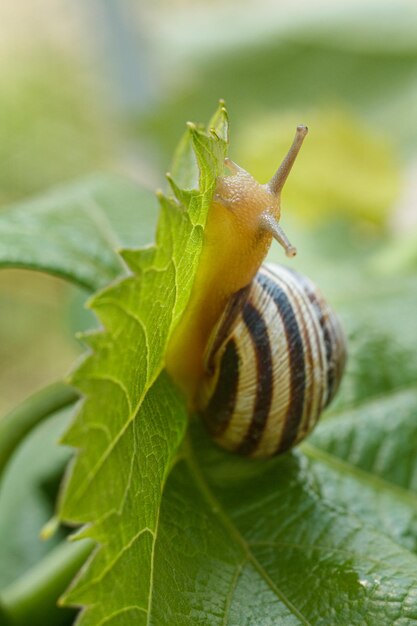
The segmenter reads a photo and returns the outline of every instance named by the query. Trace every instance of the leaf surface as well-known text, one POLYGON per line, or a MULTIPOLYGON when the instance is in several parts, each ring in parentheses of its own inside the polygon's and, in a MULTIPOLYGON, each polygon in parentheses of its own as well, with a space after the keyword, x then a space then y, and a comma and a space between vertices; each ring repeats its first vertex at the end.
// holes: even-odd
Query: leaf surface
MULTIPOLYGON (((19 579, 51 550, 63 536, 62 532, 46 543, 39 537, 42 528, 54 513, 54 503, 59 485, 59 478, 71 455, 69 450, 57 445, 57 441, 70 420, 72 409, 60 409, 59 405, 53 410, 53 398, 50 407, 52 413, 29 434, 12 456, 2 477, 0 488, 0 561, 2 565, 0 569, 0 590, 19 579)), ((42 409, 38 394, 33 403, 34 408, 42 409)), ((28 401, 18 410, 22 411, 30 405, 28 401)), ((44 406, 47 400, 44 392, 44 406)))
POLYGON ((162 371, 167 343, 188 302, 202 244, 204 225, 217 177, 222 170, 226 147, 227 120, 225 110, 221 106, 211 125, 215 130, 208 132, 191 125, 179 149, 173 171, 176 179, 170 181, 175 197, 160 196, 161 210, 155 246, 139 250, 124 250, 122 254, 131 274, 100 292, 91 300, 91 307, 103 325, 103 331, 85 336, 91 352, 74 374, 72 381, 84 394, 84 403, 76 419, 64 438, 65 443, 80 449, 68 478, 61 502, 60 515, 66 522, 90 524, 81 534, 95 539, 101 548, 65 598, 66 602, 87 607, 80 620, 81 625, 113 623, 119 614, 126 623, 149 624, 153 587, 154 553, 163 487, 184 434, 187 418, 183 398, 162 371), (199 171, 199 189, 183 188, 197 162, 199 171))
POLYGON ((91 177, 82 182, 58 188, 36 199, 13 206, 0 213, 0 267, 17 267, 44 271, 64 278, 90 291, 95 291, 109 283, 112 279, 126 272, 123 263, 115 251, 123 245, 140 245, 153 240, 156 202, 153 194, 124 179, 102 175, 91 177))
POLYGON ((224 454, 215 448, 197 427, 192 443, 170 476, 164 498, 156 557, 153 624, 259 625, 268 624, 383 624, 411 624, 417 621, 416 555, 373 525, 371 515, 366 522, 349 508, 358 492, 346 490, 344 504, 327 496, 326 482, 335 480, 336 469, 327 467, 320 473, 315 471, 315 462, 297 451, 266 462, 252 462, 224 454))
MULTIPOLYGON (((351 317, 346 329, 350 337, 351 359, 337 406, 329 411, 313 434, 298 450, 273 460, 253 462, 223 453, 215 448, 197 425, 182 458, 169 478, 162 507, 155 576, 154 624, 196 624, 261 625, 266 624, 405 625, 417 623, 417 542, 416 443, 417 392, 413 370, 416 358, 399 343, 394 342, 404 331, 393 326, 390 311, 401 302, 415 302, 416 294, 406 283, 397 283, 384 293, 384 305, 372 308, 362 301, 363 313, 351 317), (175 575, 174 590, 168 578, 175 575), (381 329, 381 336, 372 332, 373 328, 381 329)), ((368 289, 369 303, 376 296, 368 289)))

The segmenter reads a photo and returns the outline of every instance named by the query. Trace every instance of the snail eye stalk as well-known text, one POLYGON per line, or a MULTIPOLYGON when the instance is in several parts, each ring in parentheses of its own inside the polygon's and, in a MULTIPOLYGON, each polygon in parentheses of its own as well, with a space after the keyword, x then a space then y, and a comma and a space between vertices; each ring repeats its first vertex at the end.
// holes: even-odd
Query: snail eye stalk
POLYGON ((260 217, 260 227, 264 230, 268 231, 274 238, 284 249, 287 257, 293 257, 297 254, 297 250, 290 242, 284 231, 277 221, 275 217, 265 210, 260 217))
POLYGON ((270 192, 275 195, 279 196, 284 186, 290 172, 297 157, 304 140, 308 132, 307 126, 303 125, 299 125, 296 130, 296 133, 292 144, 287 154, 276 172, 267 185, 270 192))

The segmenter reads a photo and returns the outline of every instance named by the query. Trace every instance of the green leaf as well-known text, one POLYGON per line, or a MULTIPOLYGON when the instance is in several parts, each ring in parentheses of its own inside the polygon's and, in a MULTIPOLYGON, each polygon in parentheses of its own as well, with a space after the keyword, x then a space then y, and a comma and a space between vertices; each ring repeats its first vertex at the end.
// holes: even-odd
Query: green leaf
POLYGON ((51 395, 46 391, 33 396, 33 406, 29 400, 4 419, 6 428, 1 430, 6 445, 2 448, 2 461, 10 457, 11 448, 10 444, 15 444, 17 439, 9 436, 10 432, 27 435, 19 447, 13 446, 15 451, 3 472, 0 487, 0 561, 2 565, 0 569, 0 589, 13 583, 39 562, 63 537, 64 533, 60 532, 48 541, 40 539, 41 530, 54 513, 54 506, 62 473, 71 455, 69 450, 57 445, 57 441, 68 424, 74 410, 65 408, 62 400, 69 400, 69 388, 59 394, 59 389, 53 388, 51 395), (27 427, 31 421, 32 432, 28 433, 27 427), (45 420, 39 424, 43 409, 45 420), (13 417, 15 422, 13 431, 13 417))
POLYGON ((40 423, 61 409, 75 402, 78 396, 72 389, 62 383, 57 383, 52 385, 32 396, 10 413, 0 419, 0 477, 9 460, 24 438, 40 423))
POLYGON ((114 177, 96 176, 79 183, 62 187, 36 199, 11 207, 0 214, 0 267, 20 267, 48 272, 66 279, 91 291, 101 288, 118 276, 126 273, 120 258, 114 251, 123 245, 146 244, 152 239, 155 220, 155 199, 153 194, 125 180, 114 177))
MULTIPOLYGON (((114 134, 108 132, 108 118, 102 106, 93 96, 93 83, 80 73, 74 58, 44 39, 29 50, 26 46, 18 49, 13 46, 9 50, 8 61, 4 63, 0 78, 0 126, 1 130, 0 159, 2 166, 0 172, 0 205, 43 191, 58 182, 82 176, 93 169, 107 167, 114 157, 114 134)), ((12 31, 3 19, 3 24, 13 40, 15 36, 12 31)))
POLYGON ((417 470, 415 453, 417 401, 413 361, 392 339, 405 329, 392 324, 391 308, 403 301, 415 303, 416 293, 407 282, 393 284, 382 295, 368 289, 369 303, 360 298, 354 303, 363 310, 361 319, 354 306, 356 337, 350 341, 351 361, 338 409, 333 408, 300 450, 270 461, 250 462, 217 451, 198 427, 168 481, 162 506, 154 581, 153 617, 156 624, 350 624, 411 624, 417 622, 417 586, 415 582, 417 539, 417 470), (372 328, 384 329, 383 336, 370 332, 372 328), (173 591, 169 581, 173 571, 176 583, 173 591))
POLYGON ((64 541, 48 553, 46 557, 0 593, 0 601, 4 609, 5 616, 3 621, 0 613, 0 625, 9 624, 16 626, 25 626, 29 623, 33 626, 43 626, 48 623, 57 626, 64 626, 70 623, 69 619, 74 617, 73 612, 65 611, 57 607, 57 601, 60 595, 91 552, 93 545, 88 540, 72 544, 64 541))
POLYGON ((371 524, 411 552, 417 553, 417 493, 414 485, 401 485, 397 481, 405 476, 409 479, 415 476, 415 456, 413 443, 416 439, 414 422, 417 409, 417 392, 393 393, 391 398, 362 405, 357 411, 340 415, 337 419, 326 420, 311 439, 301 447, 311 461, 311 473, 321 485, 321 492, 327 500, 358 515, 364 524, 371 524))
MULTIPOLYGON (((327 481, 340 473, 335 467, 321 473, 315 471, 316 463, 297 451, 265 462, 252 462, 219 452, 196 427, 192 441, 170 476, 164 495, 156 552, 152 614, 152 623, 181 625, 304 624, 410 624, 417 621, 416 555, 390 538, 372 523, 372 516, 366 523, 350 508, 356 492, 345 491, 344 506, 326 496, 327 481)), ((124 623, 121 614, 111 625, 124 623)))
MULTIPOLYGON (((416 226, 412 226, 398 235, 391 241, 389 246, 387 246, 377 254, 373 260, 373 266, 378 273, 383 274, 391 279, 399 274, 409 272, 415 272, 417 265, 417 230, 416 226)), ((410 206, 414 205, 414 201, 410 199, 410 206)))
POLYGON ((305 445, 279 458, 256 462, 230 455, 215 448, 197 421, 183 442, 188 413, 183 399, 163 370, 164 355, 171 333, 187 305, 201 249, 205 217, 226 150, 225 117, 221 108, 212 134, 191 125, 178 149, 170 181, 175 198, 160 197, 161 211, 155 246, 140 250, 124 250, 121 254, 131 273, 95 295, 90 304, 104 330, 85 336, 91 350, 72 378, 84 396, 84 403, 63 441, 79 450, 70 470, 60 504, 61 519, 84 526, 77 536, 92 538, 99 546, 64 597, 65 604, 84 607, 77 623, 81 626, 179 625, 294 625, 319 624, 403 626, 417 622, 417 509, 415 449, 417 400, 413 369, 415 361, 407 341, 413 326, 407 311, 416 301, 413 279, 388 286, 377 282, 371 292, 359 258, 339 292, 350 339, 351 360, 340 398, 305 445), (193 189, 199 172, 199 189, 193 189), (407 305, 398 312, 399 300, 407 305))
POLYGON ((67 480, 60 507, 61 518, 72 523, 90 524, 81 534, 97 541, 101 547, 68 594, 66 603, 88 606, 80 621, 83 625, 109 622, 110 616, 120 611, 126 616, 130 610, 139 624, 147 622, 151 604, 155 541, 157 536, 160 505, 163 487, 183 437, 187 421, 185 402, 162 370, 167 343, 188 302, 202 245, 204 225, 218 175, 222 171, 226 148, 227 118, 222 105, 207 132, 191 124, 180 147, 174 170, 177 182, 170 180, 175 197, 160 196, 161 211, 155 246, 136 251, 124 250, 122 255, 132 274, 97 294, 90 303, 103 325, 104 331, 85 336, 92 351, 74 374, 72 381, 84 394, 84 404, 64 439, 65 443, 80 449, 67 480), (189 179, 190 143, 199 168, 199 189, 184 189, 179 185, 189 179))
POLYGON ((414 380, 409 389, 389 391, 377 398, 362 401, 355 408, 344 410, 338 414, 334 414, 323 421, 319 429, 312 435, 310 442, 338 458, 353 464, 363 471, 417 495, 417 459, 415 453, 415 442, 417 438, 417 424, 415 417, 417 410, 417 384, 414 380))

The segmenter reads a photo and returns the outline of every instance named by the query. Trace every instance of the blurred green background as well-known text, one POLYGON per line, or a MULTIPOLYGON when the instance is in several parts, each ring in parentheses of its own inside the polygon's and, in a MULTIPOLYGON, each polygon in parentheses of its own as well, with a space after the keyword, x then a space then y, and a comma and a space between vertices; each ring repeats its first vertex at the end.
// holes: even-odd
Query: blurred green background
MULTIPOLYGON (((225 98, 231 114, 231 156, 262 181, 270 177, 289 144, 296 122, 308 123, 311 132, 284 195, 284 225, 300 251, 299 264, 304 267, 298 222, 308 231, 325 231, 339 221, 353 236, 341 242, 360 251, 377 247, 383 235, 392 238, 392 246, 372 260, 384 270, 411 269, 416 258, 417 84, 417 9, 414 2, 340 2, 303 0, 296 2, 162 2, 140 3, 124 0, 66 1, 59 3, 43 0, 23 4, 5 0, 0 5, 0 204, 4 206, 96 170, 118 172, 132 177, 151 189, 163 184, 163 174, 169 166, 170 157, 187 119, 206 121, 220 97, 225 98)), ((0 412, 6 411, 29 392, 65 373, 79 350, 71 335, 81 322, 72 292, 57 280, 7 270, 0 275, 0 412)))
MULTIPOLYGON (((225 0, 219 1, 161 0, 146 4, 125 0, 69 1, 35 0, 27 4, 3 0, 0 7, 0 211, 51 188, 98 171, 127 176, 150 190, 165 185, 164 176, 186 120, 207 121, 221 98, 225 98, 231 119, 231 157, 263 182, 270 178, 290 144, 297 123, 306 123, 311 130, 283 195, 283 225, 299 253, 294 265, 317 281, 344 318, 357 359, 379 355, 382 377, 385 360, 407 360, 411 377, 415 376, 416 311, 417 223, 417 8, 416 2, 301 0, 225 0)), ((0 272, 0 415, 41 386, 65 375, 81 350, 73 335, 93 322, 81 307, 86 295, 56 279, 15 269, 0 272)), ((16 568, 7 574, 9 579, 37 560, 46 547, 27 549, 16 539, 16 568)), ((147 206, 137 208, 143 212, 141 242, 152 236, 157 205, 150 192, 147 206)), ((37 532, 53 510, 49 500, 38 501, 32 528, 37 532)), ((22 473, 40 444, 36 441, 15 470, 22 473)), ((63 461, 60 454, 50 453, 49 476, 63 461)), ((274 247, 270 258, 283 263, 281 251, 274 247)), ((371 362, 366 386, 366 394, 374 376, 371 362)), ((43 447, 53 449, 55 439, 48 436, 43 447)), ((12 525, 11 519, 0 519, 0 528, 12 525)), ((20 535, 27 536, 27 525, 20 535)))

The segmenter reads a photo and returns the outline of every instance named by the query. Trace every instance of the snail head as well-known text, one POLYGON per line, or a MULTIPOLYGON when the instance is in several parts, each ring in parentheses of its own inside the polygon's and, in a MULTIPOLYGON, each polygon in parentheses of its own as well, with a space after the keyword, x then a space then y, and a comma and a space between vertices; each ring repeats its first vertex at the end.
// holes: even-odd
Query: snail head
POLYGON ((213 200, 215 204, 219 204, 229 209, 235 214, 240 230, 251 230, 256 238, 263 233, 276 239, 280 245, 284 248, 286 255, 290 257, 295 256, 296 252, 279 223, 281 212, 280 202, 282 190, 295 161, 308 130, 306 126, 299 124, 292 144, 287 154, 276 172, 269 182, 263 185, 259 183, 245 170, 228 158, 225 159, 225 166, 230 170, 231 174, 219 179, 213 200))

